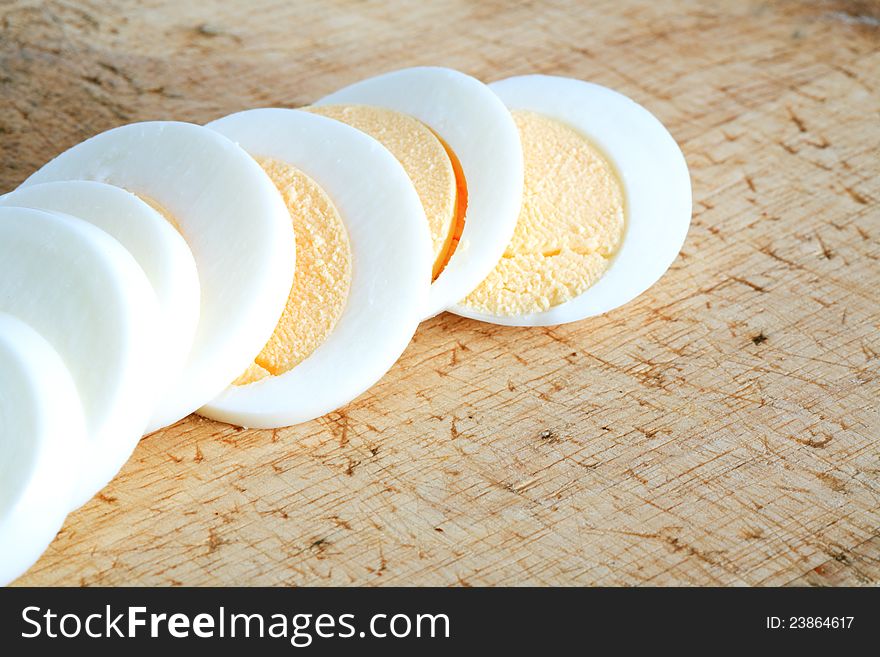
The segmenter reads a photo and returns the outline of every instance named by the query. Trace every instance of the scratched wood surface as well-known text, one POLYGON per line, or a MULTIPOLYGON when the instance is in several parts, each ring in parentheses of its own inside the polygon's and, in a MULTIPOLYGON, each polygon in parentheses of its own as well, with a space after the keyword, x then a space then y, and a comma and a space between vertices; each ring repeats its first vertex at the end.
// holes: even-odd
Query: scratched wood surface
POLYGON ((487 80, 535 71, 579 77, 620 89, 661 117, 684 149, 693 176, 695 217, 681 256, 661 282, 636 301, 606 316, 554 329, 513 329, 486 325, 445 314, 424 323, 398 365, 369 392, 343 410, 301 426, 275 431, 244 431, 194 416, 144 439, 123 471, 101 495, 69 517, 60 535, 20 583, 33 585, 374 584, 423 585, 572 584, 876 585, 880 580, 880 416, 878 412, 880 244, 880 6, 867 2, 463 2, 421 3, 155 2, 2 2, 0 17, 0 193, 13 188, 44 161, 85 137, 124 122, 168 118, 200 122, 252 106, 304 104, 346 83, 402 65, 447 64, 487 80))

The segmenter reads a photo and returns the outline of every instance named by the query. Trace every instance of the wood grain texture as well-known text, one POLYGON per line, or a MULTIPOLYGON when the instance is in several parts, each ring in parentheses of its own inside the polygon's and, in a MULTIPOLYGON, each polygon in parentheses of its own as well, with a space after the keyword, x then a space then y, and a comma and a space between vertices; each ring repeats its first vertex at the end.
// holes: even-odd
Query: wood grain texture
POLYGON ((304 425, 277 431, 244 431, 193 416, 144 439, 123 471, 101 495, 69 518, 58 538, 20 584, 411 584, 426 585, 581 584, 877 584, 880 579, 880 352, 878 298, 880 276, 880 8, 873 2, 485 2, 391 3, 361 2, 3 2, 0 10, 0 191, 9 191, 46 160, 85 137, 124 122, 163 118, 203 122, 248 106, 302 105, 354 80, 406 64, 451 65, 488 81, 531 71, 568 75, 615 87, 649 108, 667 125, 684 150, 694 181, 695 218, 681 256, 661 281, 636 301, 603 317, 557 328, 510 330, 444 314, 423 324, 400 362, 377 386, 345 409, 304 425))

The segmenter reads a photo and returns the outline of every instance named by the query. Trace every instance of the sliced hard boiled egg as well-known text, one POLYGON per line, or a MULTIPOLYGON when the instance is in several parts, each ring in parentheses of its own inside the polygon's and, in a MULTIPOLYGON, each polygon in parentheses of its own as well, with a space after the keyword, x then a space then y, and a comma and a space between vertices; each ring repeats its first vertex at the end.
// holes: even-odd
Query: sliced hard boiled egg
MULTIPOLYGON (((183 367, 192 345, 199 317, 199 284, 195 261, 189 247, 176 229, 155 210, 132 193, 108 184, 91 181, 59 181, 23 187, 0 197, 0 206, 18 206, 67 213, 97 226, 119 241, 132 255, 147 275, 159 302, 160 312, 159 356, 162 362, 161 369, 166 380, 175 380, 183 367)), ((165 391, 152 415, 163 416, 172 413, 177 401, 165 391)))
POLYGON ((272 334, 289 293, 295 262, 295 246, 289 216, 280 195, 257 163, 236 145, 218 133, 201 126, 177 122, 148 122, 127 125, 99 134, 59 155, 25 181, 24 186, 59 180, 94 180, 120 186, 151 204, 179 229, 195 256, 201 289, 201 312, 194 343, 184 370, 177 379, 168 381, 163 412, 150 419, 148 431, 172 424, 212 399, 245 369, 272 334))
POLYGON ((0 312, 0 476, 0 585, 6 585, 23 573, 39 558, 61 527, 70 508, 70 492, 78 472, 77 463, 86 450, 86 430, 81 403, 72 377, 58 354, 47 341, 28 325, 13 316, 0 312))
POLYGON ((525 164, 523 202, 516 229, 503 255, 487 278, 452 309, 454 313, 483 321, 507 325, 554 325, 575 321, 612 310, 635 298, 659 279, 675 259, 685 239, 691 216, 691 186, 686 162, 675 140, 651 113, 622 94, 594 84, 561 77, 530 75, 502 80, 489 85, 511 110, 520 132, 525 164))
POLYGON ((161 363, 157 342, 159 306, 147 277, 131 255, 113 238, 93 225, 70 216, 26 208, 0 207, 0 310, 26 322, 54 347, 70 372, 82 403, 88 435, 88 449, 83 456, 69 508, 81 506, 115 476, 139 441, 157 396, 157 363, 161 363))
POLYGON ((517 128, 504 104, 480 81, 454 70, 436 67, 415 67, 392 72, 355 83, 319 100, 312 109, 349 123, 375 137, 398 156, 422 196, 434 236, 434 271, 437 275, 431 289, 426 317, 435 315, 461 300, 486 277, 502 255, 515 227, 520 203, 523 178, 523 163, 517 128), (428 128, 446 150, 451 167, 456 175, 455 198, 449 199, 449 166, 435 166, 437 146, 432 151, 421 134, 403 121, 390 119, 374 112, 369 108, 383 108, 416 120, 428 128), (442 216, 451 209, 455 216, 446 220, 442 216))
POLYGON ((285 198, 297 237, 298 263, 287 306, 274 334, 255 362, 234 384, 200 411, 204 416, 247 427, 270 428, 291 425, 318 417, 350 402, 382 377, 405 349, 425 311, 431 279, 431 240, 421 203, 410 179, 396 158, 372 138, 342 123, 301 111, 285 109, 257 109, 230 115, 207 125, 238 143, 260 161, 285 198))

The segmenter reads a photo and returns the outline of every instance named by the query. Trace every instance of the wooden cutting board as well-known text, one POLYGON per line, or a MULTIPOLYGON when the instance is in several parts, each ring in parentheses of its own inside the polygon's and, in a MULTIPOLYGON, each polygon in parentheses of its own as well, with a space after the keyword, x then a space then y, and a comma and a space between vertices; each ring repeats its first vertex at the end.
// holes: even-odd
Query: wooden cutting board
POLYGON ((245 107, 304 104, 357 79, 405 65, 446 64, 489 81, 530 71, 573 76, 615 87, 649 108, 667 125, 686 153, 694 184, 694 222, 680 257, 660 282, 638 300, 603 317, 556 328, 510 329, 444 315, 424 323, 398 365, 375 387, 347 408, 305 425, 274 431, 245 431, 194 416, 144 439, 119 477, 92 502, 69 517, 59 537, 19 584, 342 584, 486 585, 491 584, 877 584, 880 577, 880 449, 878 303, 880 280, 880 9, 871 2, 443 2, 437 3, 95 2, 5 2, 0 11, 0 191, 10 190, 53 155, 90 135, 125 122, 149 119, 205 121, 245 107))

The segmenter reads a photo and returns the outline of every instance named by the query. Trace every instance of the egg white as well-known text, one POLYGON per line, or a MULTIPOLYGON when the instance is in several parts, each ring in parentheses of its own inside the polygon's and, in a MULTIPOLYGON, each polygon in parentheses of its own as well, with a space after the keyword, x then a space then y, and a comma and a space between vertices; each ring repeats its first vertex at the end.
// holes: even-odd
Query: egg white
POLYGON ((468 201, 463 232, 455 252, 432 286, 425 317, 433 316, 460 301, 484 280, 502 255, 514 231, 521 201, 523 178, 523 160, 518 131, 509 112, 495 94, 482 82, 455 70, 437 67, 413 67, 377 76, 352 84, 321 99, 314 105, 355 104, 383 107, 412 116, 431 128, 450 148, 459 160, 467 186, 468 201))
MULTIPOLYGON (((0 197, 0 206, 17 206, 67 213, 101 228, 117 240, 130 252, 149 278, 160 306, 159 356, 162 360, 163 378, 175 380, 184 366, 192 345, 198 323, 200 290, 195 260, 183 237, 153 208, 133 194, 121 188, 95 181, 59 181, 23 187, 0 197)), ((164 416, 173 410, 176 400, 165 391, 152 415, 164 416)))
POLYGON ((87 501, 116 475, 140 439, 158 393, 159 345, 157 341, 159 308, 156 296, 144 272, 129 253, 107 233, 86 222, 67 215, 26 208, 0 207, 0 310, 21 319, 43 336, 59 354, 72 375, 83 406, 88 439, 68 508, 76 508, 87 501))
POLYGON ((157 202, 174 217, 196 260, 201 288, 201 313, 191 353, 181 375, 169 384, 163 414, 154 414, 148 425, 148 432, 166 426, 191 413, 218 394, 247 367, 269 339, 285 305, 295 268, 295 243, 290 219, 282 198, 259 165, 240 148, 217 132, 194 124, 161 121, 130 124, 97 135, 59 155, 25 181, 24 186, 51 181, 84 179, 110 183, 157 202))
POLYGON ((563 324, 608 312, 634 299, 657 281, 676 258, 685 240, 691 217, 691 187, 687 165, 678 145, 660 121, 647 110, 622 94, 596 84, 568 78, 540 75, 526 75, 495 82, 489 85, 509 109, 532 111, 563 122, 579 130, 603 152, 619 175, 625 198, 626 225, 622 244, 608 269, 594 285, 573 299, 543 312, 513 316, 495 315, 476 311, 459 303, 449 310, 453 313, 481 321, 510 326, 539 326, 563 324))
POLYGON ((292 425, 318 417, 347 404, 377 382, 397 360, 410 341, 427 305, 432 266, 430 233, 418 195, 402 166, 378 141, 342 123, 302 111, 283 109, 257 109, 234 114, 209 123, 208 127, 227 136, 256 157, 271 158, 294 166, 315 181, 332 200, 348 233, 352 260, 352 275, 349 295, 340 319, 327 339, 305 360, 287 372, 243 386, 232 386, 199 411, 203 416, 247 427, 270 428, 292 425))
POLYGON ((26 571, 41 555, 60 529, 70 508, 69 502, 79 459, 85 451, 86 432, 82 406, 73 380, 59 355, 46 340, 24 322, 8 314, 0 313, 0 449, 0 575, 0 586, 6 585, 26 571))

